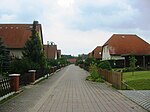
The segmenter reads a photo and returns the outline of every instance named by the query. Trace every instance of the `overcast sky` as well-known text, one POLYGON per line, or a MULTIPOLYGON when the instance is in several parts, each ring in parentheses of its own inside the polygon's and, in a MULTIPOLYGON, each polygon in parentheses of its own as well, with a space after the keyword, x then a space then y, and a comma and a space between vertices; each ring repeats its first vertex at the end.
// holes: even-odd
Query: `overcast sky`
POLYGON ((46 45, 47 41, 52 41, 56 43, 59 49, 61 49, 63 54, 69 54, 76 55, 84 53, 88 53, 92 51, 96 46, 100 46, 104 44, 114 33, 136 34, 145 40, 150 43, 150 0, 0 0, 0 23, 31 23, 32 25, 33 20, 38 20, 40 24, 42 24, 43 33, 44 37, 44 42, 46 45))

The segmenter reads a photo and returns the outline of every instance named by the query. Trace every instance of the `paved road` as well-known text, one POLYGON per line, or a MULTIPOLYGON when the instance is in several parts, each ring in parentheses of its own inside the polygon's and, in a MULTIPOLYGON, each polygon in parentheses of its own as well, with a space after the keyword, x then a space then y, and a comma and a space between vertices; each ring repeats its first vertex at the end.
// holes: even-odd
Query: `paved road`
POLYGON ((124 95, 138 104, 141 105, 141 106, 149 111, 150 111, 150 90, 119 90, 119 92, 120 92, 124 95))
POLYGON ((51 77, 51 78, 40 83, 34 86, 28 86, 24 92, 12 99, 7 102, 0 107, 0 112, 148 112, 142 108, 125 97, 115 90, 109 87, 103 83, 95 83, 87 81, 85 81, 85 77, 89 74, 87 72, 73 65, 70 65, 56 74, 51 77))

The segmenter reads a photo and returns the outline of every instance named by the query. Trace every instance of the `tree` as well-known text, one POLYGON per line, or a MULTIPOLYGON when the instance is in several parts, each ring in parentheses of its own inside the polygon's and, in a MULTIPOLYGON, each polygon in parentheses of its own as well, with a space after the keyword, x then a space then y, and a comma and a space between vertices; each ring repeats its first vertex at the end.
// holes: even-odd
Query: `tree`
POLYGON ((76 63, 76 65, 84 64, 84 62, 80 54, 77 58, 76 63))
POLYGON ((129 60, 130 62, 130 68, 132 72, 132 75, 134 75, 135 68, 135 64, 137 61, 135 58, 135 56, 130 56, 129 60))
POLYGON ((67 65, 68 63, 67 58, 63 57, 62 57, 57 60, 58 62, 58 64, 63 65, 67 65))
POLYGON ((3 71, 7 69, 8 69, 9 63, 10 61, 9 57, 10 59, 9 54, 9 53, 3 44, 1 37, 0 39, 0 73, 1 75, 3 71))
POLYGON ((89 70, 89 68, 93 63, 94 65, 96 61, 95 58, 87 58, 84 63, 84 67, 86 67, 83 69, 88 70, 89 70))
POLYGON ((5 46, 4 48, 3 43, 0 37, 0 74, 2 74, 2 68, 4 57, 4 52, 5 46))
POLYGON ((54 59, 49 59, 47 60, 48 62, 48 66, 54 67, 52 66, 58 66, 58 61, 54 59))
POLYGON ((29 40, 26 42, 23 53, 23 59, 27 59, 29 62, 33 62, 33 65, 31 65, 32 69, 34 69, 45 68, 46 66, 46 59, 44 55, 43 48, 43 46, 38 32, 36 31, 37 21, 34 21, 33 23, 33 27, 31 31, 32 31, 32 35, 31 35, 29 40), (35 65, 37 66, 34 66, 35 65))

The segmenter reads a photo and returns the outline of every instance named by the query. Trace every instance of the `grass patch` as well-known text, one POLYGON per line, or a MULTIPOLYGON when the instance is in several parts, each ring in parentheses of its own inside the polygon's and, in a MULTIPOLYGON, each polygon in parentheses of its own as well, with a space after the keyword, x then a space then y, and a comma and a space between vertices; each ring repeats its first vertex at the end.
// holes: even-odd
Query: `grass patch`
MULTIPOLYGON (((127 89, 132 89, 133 88, 137 90, 150 90, 150 71, 137 71, 139 72, 135 72, 133 76, 132 73, 133 72, 129 72, 123 73, 123 79, 126 83, 126 84, 130 86, 130 87, 132 87, 127 89)), ((125 89, 125 87, 122 88, 125 89)))

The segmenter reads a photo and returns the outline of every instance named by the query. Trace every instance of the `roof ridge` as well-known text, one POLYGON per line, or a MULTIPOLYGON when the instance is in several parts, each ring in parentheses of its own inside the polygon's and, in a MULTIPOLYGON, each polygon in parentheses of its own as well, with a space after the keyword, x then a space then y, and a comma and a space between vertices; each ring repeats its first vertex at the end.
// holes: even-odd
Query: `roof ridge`
POLYGON ((146 43, 150 45, 149 43, 142 38, 138 36, 137 36, 139 39, 146 43))
MULTIPOLYGON (((34 25, 32 24, 23 24, 20 23, 16 24, 0 24, 1 25, 34 25)), ((37 25, 42 25, 40 24, 39 24, 37 25)))
POLYGON ((114 34, 111 36, 116 35, 135 35, 138 36, 135 34, 114 34))

